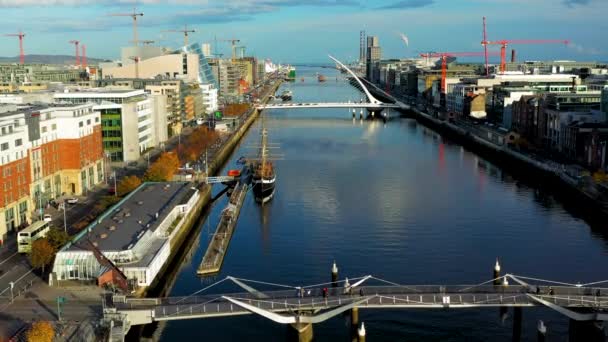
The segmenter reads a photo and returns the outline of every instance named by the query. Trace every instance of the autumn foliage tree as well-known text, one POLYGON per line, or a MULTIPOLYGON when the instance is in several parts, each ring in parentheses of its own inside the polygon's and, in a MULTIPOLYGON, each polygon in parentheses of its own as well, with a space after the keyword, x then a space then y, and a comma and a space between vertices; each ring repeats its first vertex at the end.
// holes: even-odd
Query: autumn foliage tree
POLYGON ((30 262, 34 268, 41 268, 44 273, 44 267, 50 264, 54 257, 56 251, 47 239, 44 238, 36 240, 32 243, 32 248, 30 256, 30 262))
POLYGON ((50 322, 46 321, 38 321, 33 323, 31 327, 27 333, 27 338, 28 342, 52 342, 54 337, 55 331, 53 326, 50 322))
POLYGON ((188 162, 192 162, 198 160, 205 150, 207 148, 215 141, 218 139, 217 133, 204 126, 200 126, 195 129, 188 137, 184 143, 180 145, 179 152, 179 157, 181 161, 188 162))
POLYGON ((123 196, 129 193, 138 187, 142 183, 140 178, 134 175, 125 177, 118 183, 116 191, 118 196, 123 196))
POLYGON ((149 167, 144 176, 144 181, 157 182, 167 181, 171 181, 174 175, 177 171, 180 165, 179 159, 176 153, 170 152, 166 152, 161 154, 159 158, 149 167))
POLYGON ((55 252, 58 250, 70 240, 70 236, 64 230, 56 229, 51 228, 47 234, 46 239, 49 243, 55 252))

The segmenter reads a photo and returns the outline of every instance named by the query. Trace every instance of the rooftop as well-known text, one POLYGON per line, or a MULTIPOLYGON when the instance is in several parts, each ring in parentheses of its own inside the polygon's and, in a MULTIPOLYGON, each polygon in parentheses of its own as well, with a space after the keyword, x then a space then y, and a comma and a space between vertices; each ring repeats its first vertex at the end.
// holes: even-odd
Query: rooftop
POLYGON ((54 94, 54 98, 114 98, 118 97, 121 98, 125 98, 144 95, 145 91, 141 89, 120 89, 112 88, 114 89, 102 88, 89 88, 84 90, 79 90, 54 94))
POLYGON ((186 197, 191 196, 189 182, 164 182, 162 183, 144 183, 138 188, 109 210, 77 236, 75 244, 66 246, 68 250, 82 250, 86 243, 85 235, 103 252, 110 251, 119 251, 132 249, 140 239, 147 231, 154 232, 158 226, 174 207, 182 203, 186 197))

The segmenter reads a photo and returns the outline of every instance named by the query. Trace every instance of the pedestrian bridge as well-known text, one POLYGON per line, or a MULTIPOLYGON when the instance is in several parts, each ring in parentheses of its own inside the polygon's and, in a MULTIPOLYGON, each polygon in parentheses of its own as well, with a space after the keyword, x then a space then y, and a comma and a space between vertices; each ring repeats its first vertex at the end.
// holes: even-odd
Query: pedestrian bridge
POLYGON ((353 108, 351 109, 359 108, 373 110, 380 110, 389 108, 398 109, 406 109, 405 105, 402 106, 398 104, 384 103, 377 104, 364 102, 365 103, 344 102, 346 103, 336 102, 334 103, 273 103, 256 105, 256 108, 260 110, 269 109, 291 109, 314 108, 353 108))
POLYGON ((402 285, 371 276, 307 286, 291 286, 231 277, 227 277, 188 296, 178 297, 136 299, 123 296, 115 296, 107 300, 103 313, 107 319, 120 321, 127 331, 130 326, 162 321, 219 317, 256 314, 281 324, 314 324, 322 322, 354 308, 363 309, 464 309, 490 307, 529 307, 542 306, 550 308, 576 321, 599 321, 608 320, 608 289, 596 286, 607 281, 585 284, 568 284, 508 274, 477 285, 402 285), (225 282, 233 282, 246 292, 231 293, 201 294, 225 282), (267 291, 257 290, 252 286, 270 287, 267 291), (534 279, 536 283, 527 283, 534 279))
POLYGON ((366 94, 367 102, 363 102, 358 103, 354 102, 347 102, 343 103, 339 102, 333 103, 281 103, 259 104, 255 106, 258 110, 271 109, 291 109, 314 108, 350 108, 354 109, 356 108, 367 109, 373 112, 376 110, 380 111, 384 109, 394 108, 395 109, 410 109, 409 105, 397 101, 396 103, 384 103, 374 97, 362 81, 352 70, 331 55, 328 57, 338 64, 352 76, 360 86, 362 91, 366 94))

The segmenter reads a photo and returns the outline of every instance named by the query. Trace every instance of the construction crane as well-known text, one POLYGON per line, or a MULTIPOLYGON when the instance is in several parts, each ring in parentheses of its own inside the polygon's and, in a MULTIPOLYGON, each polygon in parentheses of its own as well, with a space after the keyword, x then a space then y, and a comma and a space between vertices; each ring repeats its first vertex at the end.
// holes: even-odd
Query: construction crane
POLYGON ((83 68, 86 69, 87 67, 86 50, 86 45, 83 44, 81 47, 82 47, 82 51, 81 62, 83 68))
MULTIPOLYGON (((488 56, 487 45, 501 45, 500 58, 501 56, 500 71, 503 74, 506 70, 506 53, 507 45, 512 44, 563 44, 568 45, 570 40, 544 39, 513 40, 505 40, 489 41, 487 40, 486 25, 486 20, 484 16, 483 21, 483 40, 481 43, 484 47, 486 66, 486 72, 488 72, 488 56)), ((514 59, 515 55, 513 52, 512 59, 514 59)))
MULTIPOLYGON (((447 57, 461 57, 482 56, 486 53, 482 52, 434 52, 432 53, 421 53, 420 56, 424 58, 441 58, 442 63, 441 70, 441 93, 446 95, 446 89, 447 67, 447 57)), ((492 55, 499 55, 495 52, 493 52, 492 55)))
POLYGON ((224 42, 229 42, 231 43, 232 53, 232 61, 234 62, 236 59, 236 43, 240 42, 240 40, 238 39, 229 39, 225 40, 220 40, 224 42))
POLYGON ((197 31, 193 30, 188 30, 188 29, 187 25, 185 25, 183 30, 166 30, 161 32, 176 32, 183 33, 184 35, 184 46, 187 46, 188 44, 188 37, 189 33, 193 33, 197 31))
POLYGON ((132 18, 133 20, 133 41, 135 45, 136 47, 138 43, 139 42, 137 32, 137 17, 142 15, 143 17, 144 13, 138 13, 134 7, 132 13, 115 13, 108 15, 111 16, 127 16, 132 18))
POLYGON ((80 66, 79 49, 79 45, 80 41, 76 40, 70 40, 69 42, 70 44, 74 44, 75 48, 75 64, 77 67, 80 66))
POLYGON ((140 58, 136 56, 130 56, 129 59, 133 60, 135 65, 135 78, 138 79, 139 77, 139 65, 140 58))
POLYGON ((25 34, 20 31, 19 33, 11 34, 4 34, 4 36, 18 37, 19 38, 20 58, 20 64, 23 65, 24 63, 24 56, 23 39, 25 36, 25 34))

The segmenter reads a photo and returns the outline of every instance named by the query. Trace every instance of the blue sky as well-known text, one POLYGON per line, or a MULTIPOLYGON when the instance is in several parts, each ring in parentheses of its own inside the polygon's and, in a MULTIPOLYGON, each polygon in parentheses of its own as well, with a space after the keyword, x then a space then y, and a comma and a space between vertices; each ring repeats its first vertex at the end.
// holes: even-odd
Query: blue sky
MULTIPOLYGON (((176 47, 184 40, 180 34, 160 32, 164 30, 179 29, 186 24, 198 31, 191 35, 191 41, 208 42, 236 37, 247 47, 247 53, 279 62, 326 62, 328 52, 343 60, 358 58, 359 31, 363 29, 370 35, 378 35, 383 49, 383 57, 402 58, 428 51, 480 51, 482 16, 488 17, 488 39, 568 39, 573 42, 568 47, 561 45, 517 45, 518 57, 523 60, 542 59, 608 60, 608 42, 603 33, 608 32, 608 0, 331 0, 91 0, 0 0, 3 16, 0 33, 12 33, 21 29, 26 33, 25 44, 26 54, 73 54, 73 46, 67 42, 72 39, 80 40, 87 45, 87 55, 96 57, 118 58, 120 46, 126 46, 132 38, 132 20, 128 17, 109 17, 110 13, 131 12, 134 5, 145 14, 139 21, 139 39, 160 40, 164 45, 176 47), (410 46, 406 47, 399 37, 400 31, 409 37, 410 46)), ((17 38, 0 37, 1 56, 14 56, 18 54, 17 38)), ((229 55, 229 44, 219 42, 218 51, 229 55)))

